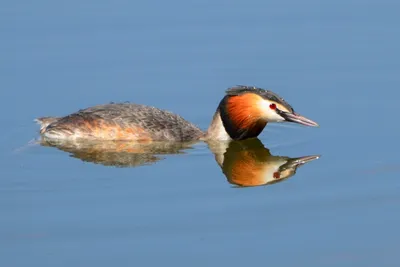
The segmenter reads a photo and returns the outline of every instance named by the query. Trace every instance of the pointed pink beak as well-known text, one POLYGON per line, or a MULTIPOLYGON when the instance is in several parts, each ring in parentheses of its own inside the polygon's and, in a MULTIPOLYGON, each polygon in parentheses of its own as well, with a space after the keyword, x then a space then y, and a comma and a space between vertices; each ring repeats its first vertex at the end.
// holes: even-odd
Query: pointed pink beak
POLYGON ((282 112, 280 114, 286 121, 301 124, 306 126, 317 127, 319 126, 319 124, 301 115, 296 113, 282 112))

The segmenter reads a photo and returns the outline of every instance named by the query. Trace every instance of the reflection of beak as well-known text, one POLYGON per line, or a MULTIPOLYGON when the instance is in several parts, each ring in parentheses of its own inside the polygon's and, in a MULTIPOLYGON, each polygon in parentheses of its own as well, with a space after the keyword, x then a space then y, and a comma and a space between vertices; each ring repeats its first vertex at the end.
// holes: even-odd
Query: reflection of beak
POLYGON ((285 168, 283 169, 290 168, 296 168, 307 163, 320 158, 320 155, 314 155, 310 156, 307 156, 295 158, 290 159, 287 163, 281 166, 281 168, 285 168))
POLYGON ((286 121, 291 122, 298 123, 303 125, 315 127, 319 126, 318 123, 315 122, 299 114, 295 113, 291 113, 283 111, 277 109, 278 114, 283 117, 286 121))

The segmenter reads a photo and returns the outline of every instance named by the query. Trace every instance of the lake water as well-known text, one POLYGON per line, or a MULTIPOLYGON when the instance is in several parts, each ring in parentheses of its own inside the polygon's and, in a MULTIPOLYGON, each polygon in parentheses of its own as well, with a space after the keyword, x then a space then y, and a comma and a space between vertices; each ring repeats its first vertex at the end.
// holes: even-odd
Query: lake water
POLYGON ((400 158, 398 154, 400 129, 397 118, 400 81, 400 21, 398 1, 319 1, 313 0, 260 1, 79 1, 8 1, 0 4, 0 99, 0 121, 3 126, 0 136, 0 266, 246 266, 400 266, 400 158), (273 90, 283 97, 300 113, 320 123, 320 128, 308 128, 290 124, 268 125, 257 141, 231 145, 224 154, 202 142, 185 147, 162 148, 160 152, 174 150, 175 154, 130 153, 111 146, 105 154, 93 147, 86 151, 66 150, 35 144, 32 140, 38 138, 38 127, 32 120, 40 116, 61 116, 92 105, 110 102, 130 101, 170 110, 206 129, 225 89, 238 84, 254 85, 273 90), (321 155, 318 159, 300 166, 295 173, 287 158, 321 155), (281 182, 268 183, 279 175, 281 182))

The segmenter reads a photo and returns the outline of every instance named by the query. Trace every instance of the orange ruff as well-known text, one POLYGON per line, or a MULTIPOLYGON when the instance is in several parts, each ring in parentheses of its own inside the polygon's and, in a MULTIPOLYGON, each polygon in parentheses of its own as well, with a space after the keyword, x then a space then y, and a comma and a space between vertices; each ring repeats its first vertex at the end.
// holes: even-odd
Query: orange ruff
POLYGON ((267 122, 263 119, 263 111, 259 107, 259 103, 264 100, 256 94, 252 93, 248 93, 238 96, 230 97, 227 102, 227 110, 230 118, 232 122, 237 128, 242 129, 253 129, 257 131, 262 129, 266 126, 267 122))

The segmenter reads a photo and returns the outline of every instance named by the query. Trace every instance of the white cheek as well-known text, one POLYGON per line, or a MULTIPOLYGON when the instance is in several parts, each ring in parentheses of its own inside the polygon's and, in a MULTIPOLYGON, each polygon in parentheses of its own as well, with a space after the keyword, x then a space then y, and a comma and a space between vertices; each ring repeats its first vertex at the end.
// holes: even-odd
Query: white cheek
POLYGON ((272 104, 273 103, 268 101, 268 100, 264 100, 261 102, 262 110, 263 110, 265 115, 264 115, 266 120, 270 122, 280 122, 284 121, 284 118, 277 114, 276 111, 270 108, 270 104, 272 104))
MULTIPOLYGON (((281 166, 287 162, 286 160, 275 160, 270 164, 272 165, 268 164, 265 167, 263 174, 264 179, 263 179, 265 184, 266 184, 270 183, 279 179, 279 178, 274 177, 274 173, 279 171, 280 166, 281 166)), ((279 177, 282 178, 284 177, 279 177)))
POLYGON ((272 122, 280 122, 284 121, 284 118, 283 118, 279 115, 276 113, 276 111, 270 109, 268 116, 268 120, 272 122))

